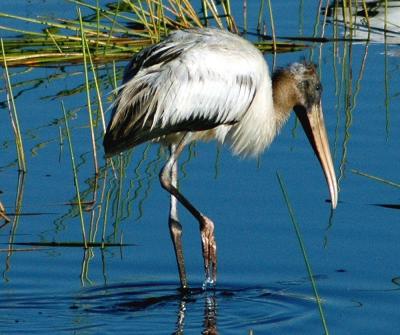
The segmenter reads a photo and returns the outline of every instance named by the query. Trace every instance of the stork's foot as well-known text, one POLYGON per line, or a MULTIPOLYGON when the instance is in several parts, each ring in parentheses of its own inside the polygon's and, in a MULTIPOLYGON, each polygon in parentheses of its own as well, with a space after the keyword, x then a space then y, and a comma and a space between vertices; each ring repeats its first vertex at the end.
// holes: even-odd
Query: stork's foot
POLYGON ((206 289, 208 287, 215 287, 216 282, 217 260, 217 256, 216 251, 217 249, 214 232, 214 223, 210 219, 203 215, 200 224, 200 228, 203 254, 205 274, 205 280, 203 284, 203 289, 206 289))

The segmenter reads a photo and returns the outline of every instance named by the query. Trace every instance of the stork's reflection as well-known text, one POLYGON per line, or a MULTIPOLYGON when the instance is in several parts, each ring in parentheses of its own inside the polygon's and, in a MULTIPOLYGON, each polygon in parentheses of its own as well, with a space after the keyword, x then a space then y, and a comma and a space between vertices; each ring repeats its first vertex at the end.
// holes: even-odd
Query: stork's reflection
POLYGON ((216 298, 214 294, 210 296, 206 296, 205 302, 204 317, 204 327, 203 334, 207 334, 214 335, 218 334, 217 327, 217 307, 216 298))
MULTIPOLYGON (((196 295, 200 293, 200 297, 204 299, 204 310, 203 329, 202 334, 211 335, 218 335, 217 326, 217 301, 215 291, 211 292, 197 292, 196 295)), ((185 318, 187 314, 187 306, 195 300, 197 300, 193 294, 183 294, 179 305, 179 309, 177 315, 176 331, 172 334, 179 335, 184 334, 185 326, 185 318)))

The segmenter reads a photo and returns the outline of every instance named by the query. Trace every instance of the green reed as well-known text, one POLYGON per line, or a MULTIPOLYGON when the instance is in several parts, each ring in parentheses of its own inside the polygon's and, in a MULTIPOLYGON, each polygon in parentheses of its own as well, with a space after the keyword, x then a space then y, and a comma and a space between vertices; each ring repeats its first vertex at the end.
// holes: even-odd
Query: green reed
MULTIPOLYGON (((7 224, 11 221, 6 214, 6 211, 4 206, 0 200, 0 219, 4 220, 5 222, 5 224, 7 224)), ((4 225, 4 224, 0 226, 0 230, 4 225)))
POLYGON ((369 42, 370 38, 370 34, 371 30, 370 20, 366 4, 366 0, 363 0, 362 3, 363 8, 365 15, 366 20, 368 28, 368 34, 367 39, 369 42))
MULTIPOLYGON (((34 29, 21 29, 10 26, 0 25, 0 30, 17 33, 20 37, 8 38, 4 41, 6 53, 6 59, 9 65, 16 66, 47 66, 51 64, 71 64, 83 62, 85 57, 83 45, 87 43, 94 64, 127 59, 131 58, 133 53, 158 41, 172 30, 187 28, 200 27, 211 25, 234 32, 239 32, 232 12, 230 0, 217 1, 213 0, 198 0, 201 4, 203 9, 202 13, 198 13, 190 0, 150 0, 136 1, 130 0, 118 1, 114 8, 100 8, 98 0, 93 4, 86 0, 66 0, 73 5, 94 13, 91 17, 89 14, 85 20, 81 18, 69 19, 29 18, 0 12, 0 18, 7 18, 9 22, 16 21, 34 29), (87 42, 82 41, 82 30, 87 42)), ((272 41, 264 42, 263 47, 268 43, 273 51, 281 51, 276 39, 271 4, 269 0, 269 16, 271 21, 272 41)), ((265 0, 261 0, 259 19, 261 19, 265 0)), ((291 51, 283 45, 283 51, 291 51)))
POLYGON ((294 211, 290 202, 288 194, 282 177, 278 171, 277 176, 280 187, 286 204, 288 209, 289 213, 300 247, 302 254, 307 270, 312 287, 318 308, 321 320, 325 335, 329 335, 329 331, 327 325, 327 324, 320 297, 318 293, 316 282, 312 271, 310 262, 309 262, 306 250, 305 245, 302 238, 300 228, 295 217, 294 211))
POLYGON ((350 170, 350 171, 355 174, 365 177, 369 178, 369 179, 373 180, 389 185, 393 187, 400 188, 400 184, 383 178, 366 173, 359 170, 353 169, 350 170))
POLYGON ((3 273, 3 278, 7 279, 6 273, 10 271, 11 258, 14 251, 13 244, 18 235, 17 234, 17 230, 19 225, 19 221, 22 213, 23 199, 24 199, 25 179, 26 173, 20 171, 18 174, 18 181, 16 194, 15 199, 15 205, 14 216, 9 233, 7 248, 8 249, 6 259, 5 261, 6 267, 5 271, 3 273))
POLYGON ((95 65, 94 64, 89 47, 88 42, 87 44, 87 39, 85 39, 85 44, 86 48, 88 51, 89 60, 92 72, 95 88, 98 107, 99 109, 98 114, 100 114, 101 122, 103 130, 104 134, 106 130, 106 123, 104 113, 103 105, 102 101, 102 97, 99 86, 98 78, 95 65))
POLYGON ((247 33, 248 29, 248 11, 247 0, 243 0, 243 7, 242 5, 243 11, 243 32, 246 33, 247 33))
POLYGON ((264 10, 265 0, 260 0, 260 7, 258 15, 257 26, 257 30, 259 34, 263 32, 263 16, 264 10))
POLYGON ((111 194, 111 190, 109 190, 108 189, 107 194, 105 201, 105 207, 103 219, 103 225, 101 241, 101 248, 105 248, 106 232, 107 222, 109 206, 110 202, 111 194))
POLYGON ((87 49, 87 45, 84 28, 83 27, 83 23, 80 8, 78 8, 78 15, 80 24, 81 32, 80 30, 81 35, 83 62, 84 70, 85 84, 87 100, 87 104, 89 120, 89 124, 91 139, 93 155, 95 175, 98 175, 98 170, 99 172, 98 165, 97 154, 95 136, 94 131, 92 111, 90 92, 90 88, 88 74, 87 63, 87 59, 86 52, 90 54, 90 50, 87 49))
POLYGON ((76 191, 76 195, 78 204, 80 220, 81 223, 82 235, 85 249, 86 248, 88 247, 86 236, 85 224, 83 214, 82 204, 80 195, 79 184, 77 173, 77 170, 75 162, 75 158, 73 148, 71 135, 66 112, 65 107, 63 101, 61 101, 61 105, 64 116, 64 118, 69 146, 70 154, 71 158, 72 172, 73 170, 74 183, 76 191))
POLYGON ((277 50, 276 40, 275 27, 274 23, 273 14, 271 0, 268 0, 268 4, 270 20, 271 30, 272 34, 273 50, 274 54, 277 50))
POLYGON ((13 129, 14 133, 17 152, 19 170, 26 173, 26 163, 25 158, 24 147, 21 134, 18 115, 14 98, 12 86, 8 69, 5 50, 4 46, 3 39, 0 39, 2 54, 4 70, 4 76, 6 84, 6 90, 7 94, 8 106, 10 113, 11 122, 13 129))

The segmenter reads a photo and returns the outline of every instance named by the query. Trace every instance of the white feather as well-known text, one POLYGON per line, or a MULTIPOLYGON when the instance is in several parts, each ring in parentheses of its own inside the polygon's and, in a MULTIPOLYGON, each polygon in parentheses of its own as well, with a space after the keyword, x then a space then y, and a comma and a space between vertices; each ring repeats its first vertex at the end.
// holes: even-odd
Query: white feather
POLYGON ((158 135, 161 130, 167 135, 170 128, 172 134, 181 125, 193 122, 194 129, 201 129, 202 122, 207 130, 215 127, 215 136, 219 142, 229 142, 234 153, 242 155, 257 155, 269 145, 276 132, 276 123, 274 118, 271 81, 267 65, 261 53, 249 42, 236 35, 216 29, 197 29, 199 30, 178 31, 174 33, 163 42, 152 49, 146 50, 133 59, 125 74, 125 81, 116 102, 115 109, 109 131, 124 128, 124 134, 128 137, 132 129, 137 129, 139 120, 141 128, 149 127, 148 131, 158 135), (147 125, 151 120, 151 127, 147 125), (131 71, 135 72, 132 78, 131 71))

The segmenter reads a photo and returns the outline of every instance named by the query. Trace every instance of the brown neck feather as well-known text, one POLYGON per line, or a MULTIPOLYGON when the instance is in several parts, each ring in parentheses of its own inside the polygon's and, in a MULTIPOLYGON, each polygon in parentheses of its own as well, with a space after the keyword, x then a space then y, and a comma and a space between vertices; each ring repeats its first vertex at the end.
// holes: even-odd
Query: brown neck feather
POLYGON ((277 126, 277 131, 279 131, 284 124, 288 119, 292 110, 296 103, 298 99, 296 92, 297 92, 295 81, 288 71, 284 69, 281 69, 274 72, 272 79, 273 97, 274 109, 276 118, 277 126))

